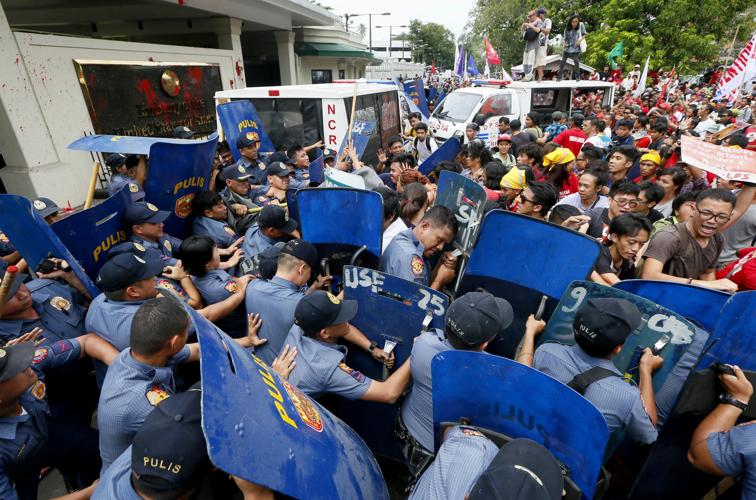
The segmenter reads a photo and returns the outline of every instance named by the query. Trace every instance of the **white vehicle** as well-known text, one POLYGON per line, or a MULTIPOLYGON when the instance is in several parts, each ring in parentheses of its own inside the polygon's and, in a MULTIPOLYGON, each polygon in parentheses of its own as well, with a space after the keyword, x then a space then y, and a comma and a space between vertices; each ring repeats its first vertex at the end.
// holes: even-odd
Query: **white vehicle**
POLYGON ((602 96, 602 105, 611 105, 613 101, 614 83, 600 81, 518 82, 462 88, 451 92, 436 108, 429 119, 429 128, 438 142, 443 142, 459 132, 463 135, 467 124, 473 122, 480 126, 479 138, 491 146, 496 146, 499 118, 506 115, 510 120, 520 119, 525 129, 525 118, 528 113, 537 112, 541 118, 542 128, 551 123, 551 115, 553 111, 572 112, 573 98, 579 94, 597 93, 602 96))
MULTIPOLYGON (((257 87, 220 91, 215 94, 216 105, 231 100, 248 99, 253 103, 259 114, 265 128, 277 149, 284 149, 296 144, 307 145, 323 140, 325 147, 330 150, 338 151, 348 131, 349 121, 355 88, 354 84, 340 83, 257 87)), ((401 125, 398 93, 395 85, 359 83, 357 90, 355 121, 375 122, 376 126, 362 158, 368 164, 376 164, 377 152, 386 142, 389 136, 401 134, 401 125)))

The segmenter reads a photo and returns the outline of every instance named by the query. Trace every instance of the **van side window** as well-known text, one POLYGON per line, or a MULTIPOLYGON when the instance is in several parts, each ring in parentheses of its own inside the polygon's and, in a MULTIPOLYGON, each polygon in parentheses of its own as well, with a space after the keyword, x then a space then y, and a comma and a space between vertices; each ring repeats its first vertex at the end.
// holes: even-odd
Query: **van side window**
POLYGON ((512 97, 511 94, 498 94, 490 97, 485 101, 481 107, 480 112, 481 113, 487 116, 511 115, 511 101, 512 97))

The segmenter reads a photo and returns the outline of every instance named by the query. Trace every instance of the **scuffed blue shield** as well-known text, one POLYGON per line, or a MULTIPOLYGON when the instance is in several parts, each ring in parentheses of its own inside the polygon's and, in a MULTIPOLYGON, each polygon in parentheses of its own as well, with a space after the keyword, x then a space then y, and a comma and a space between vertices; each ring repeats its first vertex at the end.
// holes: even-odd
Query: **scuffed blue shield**
POLYGON ((325 181, 325 173, 324 171, 325 167, 323 151, 317 148, 316 159, 311 162, 308 168, 309 176, 310 183, 321 184, 325 181))
POLYGON ((124 188, 103 202, 88 209, 73 214, 56 222, 51 226, 54 231, 82 266, 90 278, 95 281, 99 271, 106 261, 110 249, 120 243, 128 241, 128 235, 122 225, 122 217, 125 210, 131 202, 128 186, 124 188))
POLYGON ((756 371, 756 314, 756 291, 745 291, 733 295, 721 309, 708 349, 700 358, 694 372, 687 381, 674 409, 637 477, 629 498, 636 500, 645 500, 651 498, 701 498, 719 482, 720 478, 705 474, 693 467, 687 459, 687 452, 694 431, 709 412, 718 402, 717 398, 722 391, 721 387, 715 379, 717 373, 707 373, 712 364, 717 362, 735 365, 746 371, 756 371))
POLYGON ((452 350, 438 353, 432 361, 433 399, 433 414, 436 450, 440 447, 439 431, 441 423, 458 423, 461 418, 469 420, 472 425, 498 432, 512 438, 527 438, 544 445, 570 472, 571 478, 580 489, 585 499, 592 499, 609 433, 605 419, 596 407, 576 392, 543 373, 516 362, 484 353, 452 350))
POLYGON ((214 465, 226 472, 292 497, 320 499, 343 498, 360 499, 365 498, 388 499, 388 493, 380 469, 365 443, 349 427, 312 399, 281 378, 274 371, 200 316, 194 312, 192 316, 201 348, 202 422, 210 458, 214 465))
POLYGON ((239 137, 244 136, 252 140, 260 140, 259 154, 269 154, 275 152, 275 148, 253 103, 248 100, 238 100, 217 105, 216 109, 227 143, 235 161, 239 160, 241 156, 236 144, 239 137))
POLYGON ((537 313, 544 295, 547 299, 543 317, 547 320, 567 286, 574 280, 588 278, 600 251, 599 245, 594 239, 574 231, 528 217, 499 210, 486 213, 476 242, 457 290, 457 296, 481 288, 510 302, 515 313, 512 325, 489 346, 489 351, 512 358, 521 338, 527 316, 537 313))
POLYGON ((486 201, 486 194, 484 188, 479 184, 456 173, 448 171, 442 171, 439 178, 435 204, 447 207, 453 212, 459 225, 454 242, 454 246, 465 253, 468 252, 473 243, 481 222, 486 201))
POLYGON ((165 232, 177 238, 185 238, 191 234, 191 201, 196 193, 204 189, 210 189, 208 185, 217 142, 217 134, 213 133, 207 140, 189 140, 120 136, 99 135, 82 137, 69 145, 69 149, 104 152, 118 152, 126 154, 140 154, 149 156, 148 173, 144 188, 145 200, 152 203, 162 210, 170 211, 171 215, 165 222, 165 232))
POLYGON ((0 194, 0 229, 11 241, 28 264, 30 269, 36 270, 41 262, 50 255, 67 261, 75 274, 84 285, 92 297, 97 296, 100 292, 74 256, 42 217, 33 209, 31 201, 23 197, 15 195, 0 194))
POLYGON ((721 309, 731 295, 723 292, 696 286, 664 281, 646 280, 623 280, 614 285, 614 287, 645 298, 667 308, 700 325, 710 332, 714 331, 715 325, 721 309))
POLYGON ((427 100, 424 88, 424 84, 423 80, 418 78, 414 80, 404 82, 404 92, 408 97, 419 109, 422 114, 426 121, 430 114, 428 107, 427 100))
POLYGON ((443 161, 450 161, 454 160, 461 150, 461 143, 456 137, 452 137, 446 141, 424 161, 420 165, 418 169, 422 174, 428 176, 439 163, 443 161))
POLYGON ((339 188, 308 188, 297 191, 297 202, 301 225, 302 238, 317 246, 321 258, 328 258, 332 275, 341 277, 343 266, 347 264, 376 268, 381 253, 383 212, 381 195, 377 193, 363 190, 339 188))
MULTIPOLYGON (((352 140, 356 156, 361 159, 375 130, 376 122, 355 120, 352 130, 352 140)), ((343 154, 344 148, 349 144, 348 131, 347 133, 342 141, 338 151, 337 158, 341 158, 343 154)))
MULTIPOLYGON (((446 296, 430 288, 377 271, 361 267, 345 266, 344 271, 344 298, 358 301, 358 315, 350 322, 381 348, 385 348, 387 341, 396 344, 393 351, 396 357, 394 367, 398 368, 410 355, 414 338, 426 328, 443 328, 445 315, 449 302, 446 296)), ((361 435, 375 453, 401 460, 401 451, 394 436, 394 421, 398 406, 364 401, 352 401, 340 400, 338 415, 361 435)), ((352 368, 375 380, 384 380, 388 374, 383 365, 366 353, 358 349, 350 348, 345 362, 352 368)))
POLYGON ((638 362, 634 358, 637 348, 651 347, 665 336, 669 336, 669 341, 659 354, 665 359, 663 366, 653 374, 653 385, 657 392, 672 373, 676 365, 688 348, 693 344, 694 338, 699 330, 681 315, 641 297, 618 289, 586 281, 575 281, 565 290, 544 331, 538 338, 539 345, 548 342, 556 342, 567 345, 574 345, 573 320, 576 312, 591 298, 618 298, 632 302, 638 309, 642 316, 641 324, 626 340, 622 351, 611 359, 620 372, 627 373, 638 366, 630 366, 638 362))

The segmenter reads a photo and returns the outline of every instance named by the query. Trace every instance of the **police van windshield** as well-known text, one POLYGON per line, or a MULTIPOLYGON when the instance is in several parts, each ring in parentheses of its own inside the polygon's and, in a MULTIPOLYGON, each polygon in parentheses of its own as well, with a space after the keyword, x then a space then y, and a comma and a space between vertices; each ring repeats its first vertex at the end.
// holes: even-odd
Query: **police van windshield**
POLYGON ((481 96, 477 94, 466 93, 462 92, 453 92, 446 97, 440 104, 433 114, 435 118, 441 119, 458 123, 467 121, 474 109, 481 100, 481 96))

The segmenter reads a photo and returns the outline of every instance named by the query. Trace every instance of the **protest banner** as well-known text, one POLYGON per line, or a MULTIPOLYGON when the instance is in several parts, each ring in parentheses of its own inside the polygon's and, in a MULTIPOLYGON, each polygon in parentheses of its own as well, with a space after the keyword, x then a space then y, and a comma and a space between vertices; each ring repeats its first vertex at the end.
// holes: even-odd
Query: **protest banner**
POLYGON ((756 152, 746 149, 719 146, 691 137, 682 135, 681 140, 681 147, 682 161, 688 164, 714 174, 727 180, 734 181, 756 182, 756 152))

